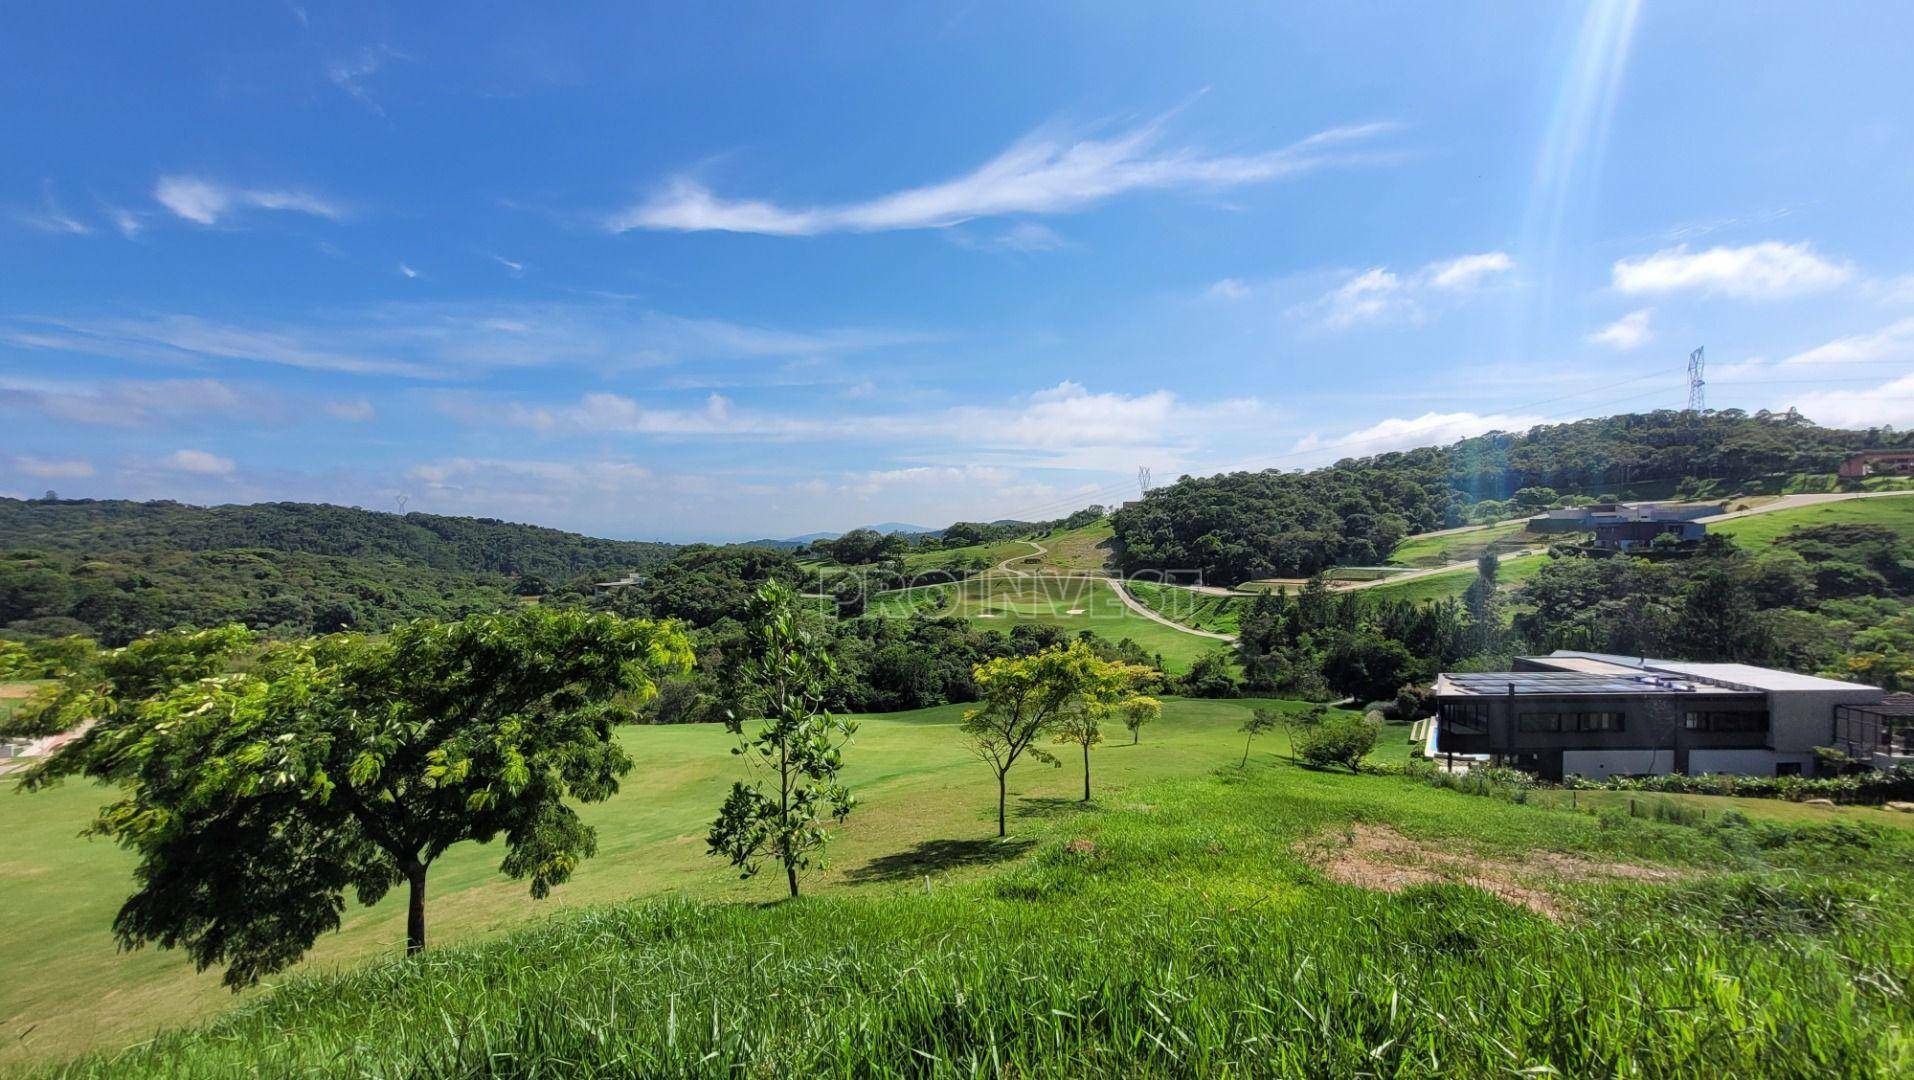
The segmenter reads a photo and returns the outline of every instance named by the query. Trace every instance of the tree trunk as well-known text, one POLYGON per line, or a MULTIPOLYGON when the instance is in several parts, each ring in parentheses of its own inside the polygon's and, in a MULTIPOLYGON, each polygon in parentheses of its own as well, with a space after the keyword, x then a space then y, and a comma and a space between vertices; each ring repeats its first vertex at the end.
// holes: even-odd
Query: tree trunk
POLYGON ((790 896, 794 898, 799 897, 799 883, 796 862, 793 860, 786 863, 787 878, 790 896))
POLYGON ((1242 761, 1239 766, 1239 769, 1246 769, 1247 761, 1253 735, 1246 739, 1245 750, 1242 761))
POLYGON ((1006 773, 1000 772, 998 776, 999 782, 999 838, 1007 837, 1006 820, 1006 773))
POLYGON ((1083 746, 1084 786, 1083 801, 1088 802, 1091 798, 1090 751, 1090 745, 1086 742, 1083 746))
POLYGON ((409 886, 407 933, 407 955, 415 955, 424 951, 426 946, 425 896, 427 864, 415 860, 405 868, 409 886))

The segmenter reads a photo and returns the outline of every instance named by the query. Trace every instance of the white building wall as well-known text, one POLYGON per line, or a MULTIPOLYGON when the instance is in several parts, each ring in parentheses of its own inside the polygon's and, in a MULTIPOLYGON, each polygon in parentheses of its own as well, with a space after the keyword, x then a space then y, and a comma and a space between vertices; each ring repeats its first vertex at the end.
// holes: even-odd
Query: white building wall
POLYGON ((1810 754, 1783 753, 1762 749, 1694 749, 1689 752, 1688 774, 1692 775, 1727 774, 1754 776, 1773 776, 1778 762, 1792 762, 1800 764, 1804 774, 1812 773, 1814 756, 1810 754))

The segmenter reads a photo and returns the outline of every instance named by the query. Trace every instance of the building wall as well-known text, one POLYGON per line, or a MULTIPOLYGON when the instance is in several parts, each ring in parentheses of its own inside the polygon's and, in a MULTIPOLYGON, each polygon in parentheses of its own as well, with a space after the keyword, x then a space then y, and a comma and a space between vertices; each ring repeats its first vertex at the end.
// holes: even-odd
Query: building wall
POLYGON ((1601 780, 1616 775, 1664 774, 1674 772, 1674 754, 1672 750, 1638 750, 1605 749, 1601 750, 1565 750, 1562 755, 1562 770, 1565 775, 1572 774, 1595 780, 1601 780))
POLYGON ((1813 772, 1814 754, 1784 754, 1769 750, 1697 750, 1690 751, 1688 775, 1725 774, 1756 776, 1773 776, 1779 762, 1790 762, 1800 765, 1802 774, 1807 775, 1813 772))
POLYGON ((1867 704, 1881 700, 1881 691, 1871 688, 1860 688, 1853 690, 1833 690, 1773 691, 1768 694, 1771 723, 1770 746, 1782 753, 1811 754, 1816 747, 1833 745, 1834 739, 1834 707, 1843 704, 1867 704))

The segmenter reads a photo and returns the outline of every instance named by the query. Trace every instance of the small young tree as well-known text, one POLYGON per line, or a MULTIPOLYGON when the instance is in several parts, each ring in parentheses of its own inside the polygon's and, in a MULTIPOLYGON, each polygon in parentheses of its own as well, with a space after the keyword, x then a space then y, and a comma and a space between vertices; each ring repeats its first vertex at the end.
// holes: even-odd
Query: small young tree
POLYGON ((1086 643, 1079 641, 1027 655, 993 659, 973 669, 981 705, 965 713, 961 731, 973 753, 992 768, 999 787, 998 812, 999 836, 1007 835, 1007 773, 1024 754, 1056 767, 1060 762, 1036 743, 1044 736, 1055 733, 1067 716, 1095 702, 1106 708, 1123 700, 1135 668, 1099 660, 1086 643))
POLYGON ((429 864, 456 842, 506 839, 502 870, 542 898, 595 851, 595 834, 564 801, 608 799, 632 764, 613 734, 661 675, 688 669, 691 653, 682 632, 648 622, 535 607, 447 624, 425 619, 399 626, 378 642, 339 636, 261 648, 240 628, 156 637, 115 652, 102 663, 102 682, 74 687, 58 707, 94 710, 95 724, 26 775, 33 788, 76 774, 118 785, 122 798, 103 809, 89 831, 113 837, 138 854, 138 889, 119 911, 114 928, 122 946, 184 947, 201 968, 224 963, 226 984, 241 988, 296 961, 321 933, 338 927, 349 888, 362 904, 373 904, 399 883, 408 885, 407 951, 416 954, 426 945, 425 888, 429 864), (244 656, 245 671, 227 673, 244 656))
POLYGON ((1251 745, 1255 737, 1266 733, 1284 722, 1283 714, 1259 707, 1254 709, 1250 717, 1244 721, 1239 730, 1246 733, 1245 751, 1239 769, 1246 767, 1251 745))
POLYGON ((799 896, 799 871, 809 867, 830 839, 826 818, 841 823, 855 807, 855 798, 839 779, 843 748, 857 728, 853 720, 824 713, 822 706, 834 665, 820 635, 803 621, 795 592, 787 585, 773 580, 758 588, 750 607, 750 655, 739 671, 744 690, 762 709, 763 722, 756 732, 746 735, 744 717, 734 710, 725 723, 740 740, 731 753, 751 759, 769 775, 735 783, 708 835, 709 853, 723 856, 746 877, 754 876, 764 858, 773 856, 784 869, 790 896, 799 896), (776 795, 766 792, 766 779, 775 780, 776 795))
POLYGON ((1157 699, 1139 694, 1124 701, 1120 709, 1126 727, 1133 735, 1132 746, 1140 742, 1140 731, 1142 727, 1159 719, 1161 714, 1161 703, 1157 699))

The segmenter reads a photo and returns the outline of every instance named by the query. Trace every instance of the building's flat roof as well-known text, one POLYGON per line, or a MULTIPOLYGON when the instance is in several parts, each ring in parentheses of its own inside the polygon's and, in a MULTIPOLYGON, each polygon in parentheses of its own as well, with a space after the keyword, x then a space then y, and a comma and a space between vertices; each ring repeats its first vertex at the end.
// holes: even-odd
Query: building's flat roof
POLYGON ((1635 671, 1706 679, 1758 691, 1830 691, 1875 690, 1872 686, 1744 664, 1695 662, 1649 658, 1641 658, 1572 650, 1558 650, 1547 656, 1526 658, 1534 661, 1568 667, 1564 661, 1594 661, 1635 671))
POLYGON ((1653 673, 1621 674, 1574 671, 1549 672, 1509 671, 1477 673, 1445 673, 1438 680, 1437 693, 1477 696, 1572 695, 1718 694, 1739 692, 1711 685, 1653 673))

